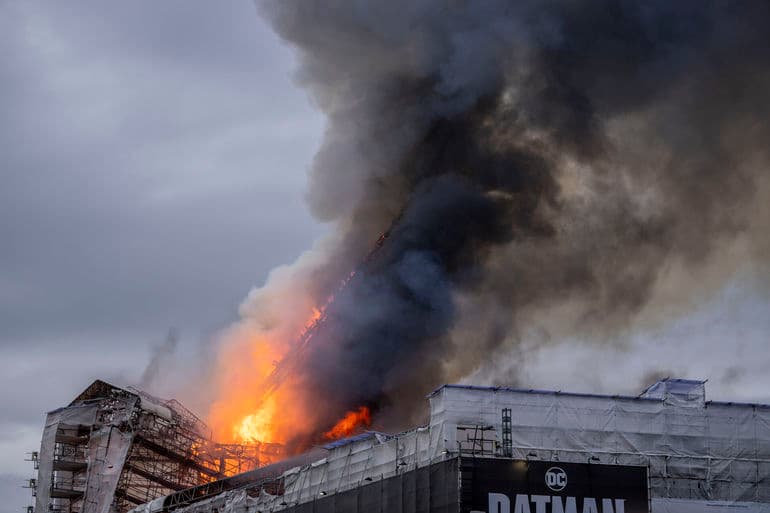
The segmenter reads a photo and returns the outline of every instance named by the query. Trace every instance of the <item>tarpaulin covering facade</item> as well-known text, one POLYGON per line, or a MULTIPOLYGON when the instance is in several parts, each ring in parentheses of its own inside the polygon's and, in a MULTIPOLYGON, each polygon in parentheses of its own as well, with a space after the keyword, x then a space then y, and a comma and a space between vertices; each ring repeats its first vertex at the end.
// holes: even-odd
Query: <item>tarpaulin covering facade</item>
POLYGON ((221 495, 212 500, 185 508, 185 512, 243 512, 270 511, 275 508, 288 513, 458 513, 459 507, 457 459, 452 459, 412 470, 405 471, 386 478, 368 481, 349 489, 331 494, 320 492, 313 497, 307 497, 300 502, 293 500, 289 497, 273 497, 275 504, 267 506, 264 497, 250 497, 246 490, 240 490, 221 495))
MULTIPOLYGON (((452 455, 444 451, 444 444, 429 428, 420 428, 394 436, 372 433, 330 444, 327 455, 307 464, 294 467, 276 477, 244 484, 241 488, 225 492, 212 498, 193 503, 177 510, 188 513, 199 512, 228 512, 251 513, 283 510, 306 503, 316 503, 321 499, 382 482, 395 477, 390 483, 404 483, 408 494, 408 481, 403 481, 403 476, 413 471, 418 471, 414 478, 419 485, 414 492, 419 503, 430 500, 424 495, 431 486, 439 486, 436 481, 423 481, 422 477, 429 477, 438 471, 440 477, 448 475, 442 470, 422 471, 426 467, 452 459, 452 455)), ((139 507, 132 511, 146 513, 166 510, 169 506, 178 504, 176 499, 188 495, 184 491, 139 507)), ((457 490, 457 479, 453 478, 453 484, 441 484, 457 490)), ((364 500, 368 500, 376 495, 366 495, 364 500)), ((436 513, 450 510, 436 509, 436 513)), ((376 488, 368 488, 367 494, 376 488)))
MULTIPOLYGON (((329 446, 327 456, 282 473, 276 480, 249 484, 175 509, 185 513, 250 513, 274 511, 331 511, 401 511, 391 508, 390 493, 381 494, 380 504, 365 502, 370 509, 360 509, 362 503, 378 496, 371 490, 405 489, 405 476, 427 471, 429 476, 438 477, 435 469, 457 462, 457 480, 446 470, 441 475, 454 481, 432 486, 434 491, 458 489, 458 501, 447 499, 444 505, 426 511, 468 511, 467 486, 474 481, 474 473, 468 470, 468 462, 498 458, 502 461, 548 462, 563 465, 593 465, 596 470, 608 465, 646 470, 648 506, 653 513, 725 512, 770 513, 770 407, 762 405, 705 402, 704 382, 668 379, 653 386, 639 396, 611 396, 452 385, 442 387, 429 395, 431 414, 428 426, 394 436, 373 433, 329 446)), ((431 487, 416 487, 414 504, 432 503, 431 487)), ((168 500, 158 500, 134 510, 145 513, 167 510, 168 500)), ((601 502, 597 502, 597 510, 590 513, 604 513, 601 502)), ((538 505, 533 503, 530 510, 536 513, 538 505)))
POLYGON ((132 443, 133 432, 119 427, 128 424, 138 400, 137 396, 126 395, 121 397, 114 397, 105 402, 76 404, 50 412, 47 416, 41 444, 35 510, 40 511, 110 513, 125 459, 132 443))
POLYGON ((68 496, 68 501, 79 501, 82 494, 78 492, 79 485, 85 486, 85 475, 81 472, 82 466, 73 464, 80 460, 85 461, 86 451, 82 449, 79 455, 72 451, 57 451, 57 438, 61 438, 61 433, 74 432, 68 436, 77 437, 77 428, 81 425, 89 426, 95 423, 98 407, 86 404, 57 410, 48 413, 45 424, 41 441, 36 496, 36 511, 45 511, 57 508, 59 500, 68 496), (60 470, 57 460, 62 460, 72 462, 69 470, 60 470))
POLYGON ((458 426, 491 426, 498 440, 502 428, 501 413, 502 408, 511 408, 512 457, 516 458, 648 466, 652 512, 686 511, 686 504, 709 505, 707 511, 736 511, 770 511, 770 406, 706 401, 703 382, 683 380, 664 380, 651 387, 639 397, 609 396, 452 385, 443 387, 431 394, 431 428, 439 431, 449 446, 462 446, 464 433, 458 426))
POLYGON ((241 446, 216 444, 207 437, 205 425, 176 401, 163 401, 138 390, 127 390, 96 380, 68 406, 52 411, 47 416, 40 448, 35 510, 41 513, 120 513, 159 496, 218 480, 234 473, 233 469, 252 468, 257 453, 241 446))

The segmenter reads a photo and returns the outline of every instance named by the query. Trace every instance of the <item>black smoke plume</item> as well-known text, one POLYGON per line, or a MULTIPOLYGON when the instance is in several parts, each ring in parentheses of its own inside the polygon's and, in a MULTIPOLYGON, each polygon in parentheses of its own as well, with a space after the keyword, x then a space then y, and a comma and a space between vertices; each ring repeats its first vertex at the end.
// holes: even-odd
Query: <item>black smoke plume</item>
POLYGON ((424 394, 443 382, 457 380, 523 336, 534 313, 554 311, 553 323, 568 321, 569 328, 601 337, 629 326, 671 268, 697 269, 734 241, 748 239, 757 261, 766 261, 767 210, 756 207, 767 203, 767 148, 770 141, 770 2, 693 1, 323 0, 259 1, 260 8, 281 37, 296 48, 300 62, 297 78, 329 120, 310 178, 309 203, 317 218, 337 224, 339 244, 327 251, 308 286, 320 296, 363 257, 380 234, 390 229, 388 240, 329 308, 328 319, 301 365, 301 381, 296 385, 321 420, 307 431, 322 432, 347 411, 363 404, 388 414, 379 421, 393 427, 411 422, 424 394))

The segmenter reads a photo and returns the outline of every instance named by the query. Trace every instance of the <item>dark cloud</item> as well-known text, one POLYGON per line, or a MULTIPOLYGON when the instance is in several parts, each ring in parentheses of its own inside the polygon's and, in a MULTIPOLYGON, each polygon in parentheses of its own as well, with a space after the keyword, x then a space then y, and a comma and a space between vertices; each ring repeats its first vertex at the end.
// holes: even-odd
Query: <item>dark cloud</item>
MULTIPOLYGON (((276 29, 297 48, 303 64, 297 74, 330 122, 310 180, 310 208, 319 219, 339 221, 343 241, 307 285, 314 292, 326 290, 353 267, 382 231, 403 213, 392 242, 333 313, 341 345, 313 352, 320 403, 331 403, 325 423, 349 406, 407 398, 400 422, 422 404, 422 393, 442 380, 464 375, 490 356, 506 357, 504 341, 524 332, 520 322, 528 308, 548 310, 551 330, 553 297, 577 303, 578 326, 594 326, 605 311, 622 325, 648 301, 660 267, 696 265, 743 230, 767 237, 746 220, 752 193, 762 194, 751 170, 731 167, 737 154, 744 163, 766 164, 756 140, 766 140, 767 102, 761 102, 769 79, 763 64, 766 8, 759 2, 712 12, 698 2, 635 4, 628 2, 429 2, 325 2, 280 0, 270 10, 276 29)), ((22 452, 37 440, 43 411, 60 405, 96 377, 123 383, 137 380, 150 359, 149 349, 172 325, 180 329, 180 349, 198 351, 194 343, 235 316, 236 306, 249 286, 263 281, 268 269, 291 260, 321 231, 308 217, 299 194, 321 124, 288 78, 291 58, 258 21, 251 1, 204 6, 179 0, 112 3, 83 0, 37 4, 13 1, 0 4, 0 152, 0 339, 4 374, 0 403, 10 420, 0 428, 3 469, 23 469, 22 452)))
MULTIPOLYGON (((757 205, 767 205, 770 65, 765 26, 770 22, 768 3, 589 1, 456 1, 328 2, 320 0, 268 0, 259 3, 279 34, 296 47, 301 59, 300 78, 330 120, 311 175, 309 201, 318 218, 337 221, 342 241, 317 273, 321 280, 339 276, 340 261, 352 268, 380 233, 389 229, 390 237, 332 304, 303 364, 303 383, 298 393, 325 416, 306 428, 311 437, 361 403, 377 408, 397 402, 392 418, 404 422, 422 409, 424 394, 443 382, 461 378, 531 328, 534 314, 570 307, 572 331, 602 339, 623 333, 651 302, 661 278, 672 265, 699 270, 726 246, 741 243, 757 248, 767 246, 770 216, 757 216, 757 205)), ((736 266, 728 266, 715 281, 725 284, 736 266)), ((696 303, 696 288, 683 291, 696 303)))

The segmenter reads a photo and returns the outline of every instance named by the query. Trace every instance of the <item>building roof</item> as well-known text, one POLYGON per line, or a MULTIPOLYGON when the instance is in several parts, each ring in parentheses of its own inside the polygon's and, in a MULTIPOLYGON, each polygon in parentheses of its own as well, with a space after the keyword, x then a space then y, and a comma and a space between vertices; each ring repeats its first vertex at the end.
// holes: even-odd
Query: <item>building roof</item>
POLYGON ((330 450, 345 446, 357 442, 372 439, 370 438, 386 439, 392 437, 392 435, 374 431, 367 431, 363 433, 334 441, 322 446, 323 449, 330 450))
MULTIPOLYGON (((688 388, 703 387, 708 380, 701 380, 674 378, 665 378, 649 386, 640 394, 636 396, 629 395, 584 393, 576 392, 564 392, 560 390, 534 389, 529 389, 500 386, 486 386, 455 384, 445 384, 435 389, 426 396, 430 399, 445 389, 455 389, 494 392, 508 392, 526 394, 549 395, 556 395, 568 397, 580 397, 638 401, 663 401, 666 397, 659 395, 651 395, 651 391, 662 384, 669 385, 669 388, 678 389, 682 385, 688 388)), ((747 407, 756 408, 770 408, 770 404, 734 401, 705 401, 704 405, 747 407)))
POLYGON ((572 397, 591 397, 613 399, 644 400, 659 401, 660 399, 649 398, 640 396, 618 395, 610 395, 574 392, 567 392, 542 389, 527 389, 499 386, 481 386, 473 385, 445 384, 432 391, 427 397, 429 398, 435 396, 444 389, 460 389, 480 391, 525 393, 526 394, 553 395, 560 395, 572 397))

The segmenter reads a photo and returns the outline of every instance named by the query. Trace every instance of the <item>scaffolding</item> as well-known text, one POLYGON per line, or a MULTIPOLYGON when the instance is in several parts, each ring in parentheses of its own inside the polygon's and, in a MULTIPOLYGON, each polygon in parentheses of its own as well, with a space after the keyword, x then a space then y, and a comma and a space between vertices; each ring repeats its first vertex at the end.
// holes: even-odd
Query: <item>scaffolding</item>
MULTIPOLYGON (((31 478, 23 485, 23 489, 24 488, 30 489, 31 496, 34 501, 37 494, 37 478, 31 478)), ((39 469, 39 453, 36 451, 32 451, 26 454, 29 456, 24 460, 33 464, 33 469, 36 471, 39 469)), ((34 506, 27 506, 24 510, 28 513, 34 513, 34 506)))
POLYGON ((511 408, 502 408, 502 420, 501 424, 502 428, 502 457, 512 457, 513 453, 512 434, 512 412, 511 408))
POLYGON ((460 454, 475 457, 496 455, 499 444, 495 438, 495 431, 492 425, 471 424, 467 425, 457 425, 457 447, 460 454))
POLYGON ((77 513, 112 510, 123 512, 160 496, 209 483, 261 466, 282 454, 282 448, 257 444, 219 444, 213 441, 209 430, 201 420, 175 400, 163 400, 136 389, 123 389, 97 380, 68 406, 48 414, 39 456, 36 510, 40 512, 77 513))
MULTIPOLYGON (((510 508, 488 507, 488 492, 505 497, 533 497, 548 488, 545 497, 557 497, 563 511, 615 511, 665 513, 696 513, 770 512, 770 405, 705 401, 705 383, 691 380, 665 380, 654 385, 638 396, 616 396, 448 384, 430 394, 430 424, 396 435, 369 432, 326 445, 321 453, 263 468, 204 486, 181 491, 138 507, 131 513, 244 513, 367 512, 371 511, 453 513, 472 511, 506 511, 510 508), (569 491, 553 489, 546 480, 550 470, 576 474, 569 491), (615 497, 627 502, 624 507, 595 507, 595 497, 615 497), (568 496, 583 502, 572 508, 563 505, 568 496)), ((540 511, 543 503, 530 507, 526 498, 515 511, 540 511)))

